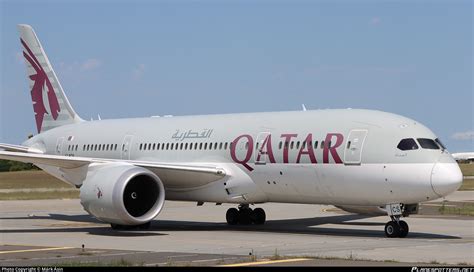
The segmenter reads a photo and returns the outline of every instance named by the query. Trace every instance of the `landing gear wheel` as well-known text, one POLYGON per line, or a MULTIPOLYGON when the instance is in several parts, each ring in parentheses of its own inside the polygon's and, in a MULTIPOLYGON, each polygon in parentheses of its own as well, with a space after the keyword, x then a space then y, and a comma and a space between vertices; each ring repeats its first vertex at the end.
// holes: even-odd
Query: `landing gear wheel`
POLYGON ((252 209, 248 208, 244 208, 239 210, 239 220, 238 218, 239 223, 243 225, 247 225, 252 224, 251 214, 253 213, 252 209))
POLYGON ((393 221, 389 221, 385 226, 385 233, 387 237, 392 238, 399 237, 400 233, 400 226, 396 223, 398 222, 393 221))
POLYGON ((231 208, 227 210, 226 215, 226 220, 229 225, 235 225, 239 223, 239 211, 235 208, 231 208))
POLYGON ((401 221, 401 219, 398 223, 399 227, 399 236, 397 237, 404 238, 408 235, 409 231, 409 229, 408 225, 405 221, 401 221))
POLYGON ((255 208, 251 213, 251 219, 253 223, 259 225, 264 224, 266 220, 266 216, 265 211, 261 208, 255 208))

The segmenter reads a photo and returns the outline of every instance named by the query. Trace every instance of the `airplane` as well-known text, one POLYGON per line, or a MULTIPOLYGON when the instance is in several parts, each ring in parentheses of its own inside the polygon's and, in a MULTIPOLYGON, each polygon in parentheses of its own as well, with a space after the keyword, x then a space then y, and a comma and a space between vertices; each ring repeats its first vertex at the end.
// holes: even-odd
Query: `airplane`
POLYGON ((453 158, 457 161, 460 162, 474 162, 474 152, 461 152, 459 153, 452 153, 453 158))
POLYGON ((163 208, 165 201, 192 201, 198 203, 235 204, 238 208, 228 208, 225 219, 229 225, 265 224, 267 213, 258 204, 269 202, 335 205, 346 209, 384 211, 390 218, 384 229, 385 235, 391 238, 408 236, 409 226, 402 218, 418 212, 418 203, 443 197, 457 190, 462 183, 462 175, 457 163, 432 131, 417 121, 398 115, 381 111, 357 109, 339 109, 187 116, 175 116, 85 121, 75 112, 64 91, 40 42, 31 26, 23 24, 18 25, 38 133, 20 145, 1 144, 0 159, 32 163, 59 179, 80 189, 80 203, 90 215, 111 225, 112 229, 147 229, 163 208))

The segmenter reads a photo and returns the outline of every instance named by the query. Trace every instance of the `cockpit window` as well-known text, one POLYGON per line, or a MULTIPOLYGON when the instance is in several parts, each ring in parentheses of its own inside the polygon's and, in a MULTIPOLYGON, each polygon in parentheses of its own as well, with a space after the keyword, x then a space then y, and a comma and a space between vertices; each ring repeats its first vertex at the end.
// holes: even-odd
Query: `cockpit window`
POLYGON ((419 138, 417 139, 420 145, 423 149, 440 149, 440 147, 434 140, 425 138, 419 138))
POLYGON ((444 144, 443 144, 439 138, 435 139, 435 142, 440 146, 442 150, 446 150, 446 148, 444 144))
POLYGON ((397 148, 403 151, 410 150, 414 150, 418 149, 418 146, 414 139, 410 138, 406 138, 408 139, 402 139, 398 145, 397 148))

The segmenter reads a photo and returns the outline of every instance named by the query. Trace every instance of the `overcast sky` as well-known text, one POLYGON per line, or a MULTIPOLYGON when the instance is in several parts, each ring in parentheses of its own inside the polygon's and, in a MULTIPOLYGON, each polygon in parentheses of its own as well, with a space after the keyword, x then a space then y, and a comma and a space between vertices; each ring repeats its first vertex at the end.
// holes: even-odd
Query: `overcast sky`
POLYGON ((430 127, 446 144, 450 151, 474 151, 473 50, 473 5, 471 1, 222 1, 161 1, 10 1, 0 0, 0 142, 19 143, 36 130, 16 24, 25 23, 34 27, 73 106, 84 119, 97 118, 98 113, 103 118, 137 117, 168 114, 175 115, 293 110, 299 110, 303 102, 308 109, 341 108, 361 108, 382 110, 410 117, 430 127))

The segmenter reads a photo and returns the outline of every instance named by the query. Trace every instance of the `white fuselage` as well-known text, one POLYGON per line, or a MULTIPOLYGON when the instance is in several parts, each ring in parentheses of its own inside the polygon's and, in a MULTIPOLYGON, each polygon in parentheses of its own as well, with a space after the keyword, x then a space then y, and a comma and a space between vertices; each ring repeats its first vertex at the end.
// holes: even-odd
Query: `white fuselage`
MULTIPOLYGON (((322 110, 314 111, 213 115, 203 116, 144 118, 87 122, 60 127, 40 134, 24 143, 42 150, 47 154, 129 160, 218 165, 228 172, 228 176, 215 182, 199 184, 196 180, 188 187, 186 179, 172 186, 166 186, 166 199, 223 203, 257 203, 266 202, 317 203, 341 205, 384 205, 388 203, 415 203, 438 198, 459 188, 459 169, 450 154, 440 149, 433 150, 421 149, 404 151, 397 149, 397 145, 403 138, 437 138, 430 130, 415 121, 396 115, 378 111, 358 110, 322 110)), ((45 170, 66 181, 75 184, 74 180, 61 175, 59 168, 43 166, 45 170)))

